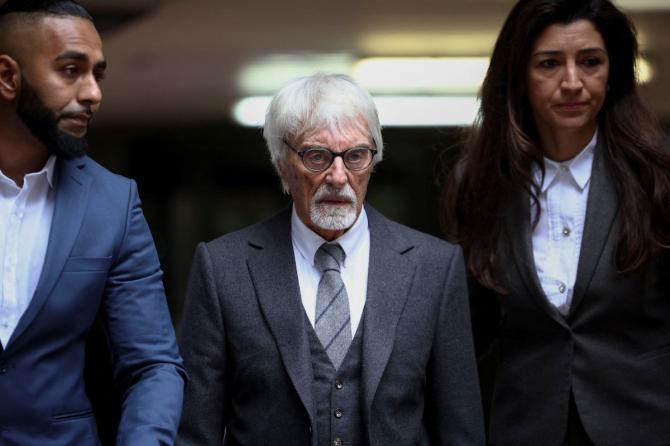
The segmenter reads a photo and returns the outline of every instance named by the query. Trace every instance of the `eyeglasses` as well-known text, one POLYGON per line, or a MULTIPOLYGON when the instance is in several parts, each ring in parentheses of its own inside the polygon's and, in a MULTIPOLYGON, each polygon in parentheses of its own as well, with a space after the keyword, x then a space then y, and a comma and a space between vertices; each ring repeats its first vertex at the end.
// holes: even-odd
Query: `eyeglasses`
POLYGON ((312 172, 321 172, 326 170, 333 164, 335 157, 341 157, 346 168, 352 171, 358 171, 363 170, 370 166, 374 157, 378 151, 377 150, 364 147, 356 147, 347 149, 341 152, 334 152, 326 148, 318 147, 309 147, 303 150, 299 150, 294 147, 285 139, 282 141, 297 154, 301 159, 305 167, 312 172))

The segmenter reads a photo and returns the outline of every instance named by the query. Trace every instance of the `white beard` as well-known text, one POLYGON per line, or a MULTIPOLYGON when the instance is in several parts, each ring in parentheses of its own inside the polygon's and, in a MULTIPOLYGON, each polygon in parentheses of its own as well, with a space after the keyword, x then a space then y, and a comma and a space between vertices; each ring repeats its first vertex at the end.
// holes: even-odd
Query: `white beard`
POLYGON ((353 225, 356 219, 357 199, 356 194, 348 183, 340 190, 326 184, 322 184, 317 190, 310 202, 310 218, 313 224, 322 229, 329 230, 343 230, 347 229, 353 225), (335 205, 331 205, 319 203, 320 199, 327 198, 343 198, 350 202, 345 204, 335 205))

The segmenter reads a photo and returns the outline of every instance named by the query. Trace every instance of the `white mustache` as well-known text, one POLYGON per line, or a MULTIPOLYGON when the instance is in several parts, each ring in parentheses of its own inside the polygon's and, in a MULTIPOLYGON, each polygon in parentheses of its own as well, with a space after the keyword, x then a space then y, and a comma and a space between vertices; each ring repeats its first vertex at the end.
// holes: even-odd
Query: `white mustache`
POLYGON ((326 198, 335 199, 345 199, 345 200, 355 204, 357 200, 356 199, 356 195, 352 187, 348 183, 340 189, 333 187, 327 184, 322 184, 317 190, 313 198, 313 202, 318 202, 326 198))

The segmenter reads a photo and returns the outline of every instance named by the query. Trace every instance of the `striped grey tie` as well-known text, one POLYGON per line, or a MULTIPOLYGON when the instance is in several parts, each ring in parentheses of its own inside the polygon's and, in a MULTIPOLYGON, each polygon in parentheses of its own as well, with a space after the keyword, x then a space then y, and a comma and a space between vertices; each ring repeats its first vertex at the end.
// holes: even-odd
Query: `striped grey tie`
POLYGON ((348 297, 346 289, 340 273, 340 266, 346 256, 340 244, 324 243, 316 252, 314 260, 315 265, 322 273, 317 292, 316 305, 315 330, 320 341, 332 363, 337 371, 344 358, 351 342, 350 314, 348 297))

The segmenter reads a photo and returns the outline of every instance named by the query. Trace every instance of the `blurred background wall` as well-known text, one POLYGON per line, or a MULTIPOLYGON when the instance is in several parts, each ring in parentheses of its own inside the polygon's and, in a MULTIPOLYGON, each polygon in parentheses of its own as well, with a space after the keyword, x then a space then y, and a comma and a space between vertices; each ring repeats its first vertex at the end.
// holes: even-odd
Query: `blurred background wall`
MULTIPOLYGON (((103 106, 90 132, 91 156, 113 171, 136 179, 161 260, 174 325, 178 326, 194 245, 266 218, 289 204, 269 161, 259 125, 268 99, 286 79, 319 71, 350 73, 372 92, 379 104, 385 139, 385 160, 375 169, 368 196, 370 202, 387 216, 423 231, 439 234, 436 205, 440 173, 455 156, 462 127, 472 122, 477 106, 476 94, 498 31, 514 0, 339 0, 234 1, 218 0, 80 0, 96 18, 110 67, 103 85, 103 106)), ((645 97, 664 123, 670 122, 670 0, 621 0, 616 3, 631 14, 638 28, 642 52, 640 79, 645 97)), ((90 358, 95 374, 106 374, 104 351, 94 341, 90 358)), ((92 388, 104 407, 113 407, 115 397, 92 388)), ((113 439, 113 433, 103 426, 103 434, 113 439)))

